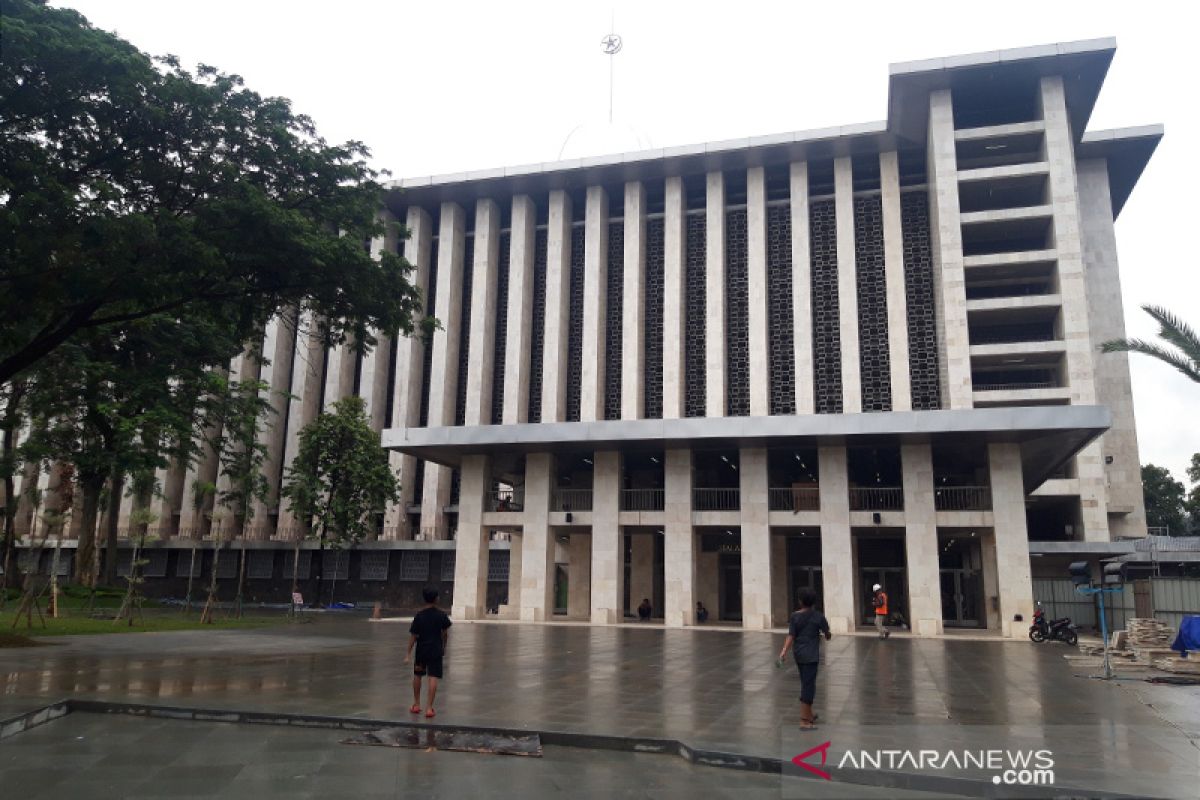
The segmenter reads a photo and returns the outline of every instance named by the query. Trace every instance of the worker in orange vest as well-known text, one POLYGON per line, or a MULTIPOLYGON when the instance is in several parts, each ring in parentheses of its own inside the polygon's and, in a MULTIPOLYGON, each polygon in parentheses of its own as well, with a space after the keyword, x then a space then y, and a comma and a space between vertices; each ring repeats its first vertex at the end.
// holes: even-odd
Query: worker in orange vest
POLYGON ((874 594, 873 599, 873 604, 875 612, 875 625, 880 637, 885 640, 891 634, 886 626, 886 621, 888 614, 888 599, 887 595, 883 590, 880 584, 873 584, 873 590, 874 594))

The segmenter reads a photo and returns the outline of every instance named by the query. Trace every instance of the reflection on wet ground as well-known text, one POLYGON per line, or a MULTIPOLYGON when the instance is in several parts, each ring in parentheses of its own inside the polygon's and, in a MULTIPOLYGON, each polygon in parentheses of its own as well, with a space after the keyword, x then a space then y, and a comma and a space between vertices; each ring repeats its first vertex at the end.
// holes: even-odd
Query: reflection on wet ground
MULTIPOLYGON (((794 666, 776 670, 774 661, 782 637, 763 634, 645 628, 479 624, 459 624, 452 629, 444 679, 439 695, 438 722, 625 736, 673 738, 711 749, 779 757, 782 733, 796 723, 798 683, 794 666)), ((827 738, 866 743, 889 740, 885 728, 925 730, 925 738, 953 743, 960 726, 979 726, 1051 738, 1057 725, 1094 731, 1138 730, 1139 737, 1110 737, 1112 752, 1094 739, 1061 742, 1082 778, 1118 781, 1127 792, 1149 764, 1177 758, 1197 772, 1197 752, 1184 736, 1118 685, 1074 677, 1057 647, 1033 647, 1029 643, 837 637, 825 646, 816 702, 827 738)), ((411 700, 410 669, 402 664, 408 625, 338 619, 252 631, 175 632, 75 638, 52 648, 0 651, 0 717, 65 697, 404 720, 411 700)))

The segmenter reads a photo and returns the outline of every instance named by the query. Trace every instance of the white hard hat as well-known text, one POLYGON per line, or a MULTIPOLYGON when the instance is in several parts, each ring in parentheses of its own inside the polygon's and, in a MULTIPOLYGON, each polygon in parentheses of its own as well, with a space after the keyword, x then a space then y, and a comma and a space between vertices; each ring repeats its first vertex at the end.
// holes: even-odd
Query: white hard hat
POLYGON ((873 591, 878 591, 882 588, 880 584, 874 584, 872 588, 873 588, 873 591))

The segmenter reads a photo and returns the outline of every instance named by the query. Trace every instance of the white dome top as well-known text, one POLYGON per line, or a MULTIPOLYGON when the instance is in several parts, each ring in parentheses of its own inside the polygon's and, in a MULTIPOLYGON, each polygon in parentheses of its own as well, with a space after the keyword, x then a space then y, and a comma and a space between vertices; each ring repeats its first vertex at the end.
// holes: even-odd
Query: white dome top
POLYGON ((575 127, 566 137, 558 155, 558 160, 563 160, 631 152, 649 149, 653 146, 648 137, 629 124, 605 121, 587 122, 575 127))

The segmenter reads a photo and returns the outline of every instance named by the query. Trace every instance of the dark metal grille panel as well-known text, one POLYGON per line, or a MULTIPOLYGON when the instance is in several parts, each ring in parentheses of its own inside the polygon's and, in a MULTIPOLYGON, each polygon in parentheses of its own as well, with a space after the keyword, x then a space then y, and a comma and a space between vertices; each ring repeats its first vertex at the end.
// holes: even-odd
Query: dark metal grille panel
POLYGON ((579 421, 581 405, 583 317, 584 274, 585 250, 585 228, 581 225, 572 225, 571 238, 569 276, 568 359, 566 397, 566 421, 579 421))
POLYGON ((281 576, 287 579, 292 579, 294 572, 297 580, 305 580, 311 577, 312 558, 313 554, 312 551, 304 550, 299 551, 298 570, 294 570, 297 562, 296 553, 294 550, 287 553, 284 563, 284 570, 281 576))
POLYGON ((454 425, 461 426, 465 424, 465 411, 467 388, 468 365, 470 353, 470 337, 472 304, 471 300, 473 284, 474 236, 466 236, 465 240, 460 301, 459 345, 454 425))
POLYGON ((606 313, 605 390, 605 420, 617 420, 621 419, 622 387, 623 321, 624 225, 623 221, 610 221, 608 232, 608 251, 606 313))
POLYGON ((450 490, 448 505, 457 505, 460 499, 461 479, 461 471, 457 468, 453 468, 451 471, 450 490))
POLYGON ((890 411, 892 406, 891 396, 883 228, 881 195, 854 197, 855 255, 862 408, 863 412, 890 411))
POLYGON ((749 416, 748 288, 747 213, 745 208, 726 212, 725 237, 726 259, 725 269, 726 357, 727 380, 726 387, 726 412, 728 416, 749 416))
POLYGON ((644 343, 645 347, 644 372, 644 416, 649 419, 662 418, 663 394, 663 314, 664 292, 664 245, 665 225, 662 216, 647 220, 646 242, 644 343))
MULTIPOLYGON (((434 334, 430 334, 424 338, 422 358, 422 383, 419 414, 419 425, 423 427, 428 425, 428 419, 432 358, 432 338, 434 334)), ((425 312, 427 316, 435 315, 437 287, 439 239, 433 238, 431 246, 427 298, 425 306, 425 312)))
POLYGON ((488 582, 507 582, 509 578, 509 574, 511 558, 511 551, 505 550, 489 550, 488 567, 488 582))
POLYGON ((774 415, 795 414, 795 378, 791 228, 791 204, 769 206, 767 210, 767 233, 768 311, 769 316, 768 347, 770 378, 770 413, 774 415))
POLYGON ((247 579, 271 579, 273 575, 274 560, 275 552, 270 550, 255 550, 248 553, 247 570, 247 579))
POLYGON ((237 577, 238 573, 241 553, 240 551, 222 550, 218 552, 217 563, 217 579, 232 579, 237 577))
POLYGON ((440 579, 444 582, 453 582, 455 578, 456 556, 456 552, 451 550, 441 551, 441 574, 440 579))
POLYGON ((360 580, 367 581, 386 581, 388 577, 389 557, 389 551, 364 551, 360 552, 359 569, 360 580))
POLYGON ((836 233, 836 213, 834 200, 814 201, 810 206, 810 235, 813 323, 813 349, 815 388, 815 406, 817 413, 841 413, 843 408, 842 395, 836 233))
POLYGON ((344 550, 325 550, 322 555, 322 580, 349 580, 349 552, 344 550))
MULTIPOLYGON (((146 562, 140 571, 144 577, 166 577, 168 566, 168 551, 164 549, 155 549, 153 550, 143 550, 141 556, 146 562)), ((69 565, 70 561, 64 554, 60 553, 60 561, 59 565, 60 571, 65 563, 69 565)))
POLYGON ((400 581, 424 581, 428 579, 429 573, 429 552, 425 550, 404 550, 401 560, 400 581))
POLYGON ((706 289, 705 285, 706 233, 706 214, 699 213, 687 215, 686 238, 686 283, 685 298, 686 302, 685 381, 685 417, 703 417, 706 412, 706 289))
POLYGON ((538 228, 535 233, 534 275, 531 323, 529 389, 527 414, 529 423, 541 422, 546 294, 546 283, 548 236, 546 228, 538 228))
POLYGON ((912 403, 913 410, 940 409, 940 389, 932 256, 931 251, 927 194, 923 189, 901 194, 903 244, 912 403))
POLYGON ((495 326, 494 330, 491 423, 501 425, 503 418, 504 388, 506 349, 508 299, 509 291, 510 253, 511 236, 508 231, 500 234, 497 270, 495 326))
POLYGON ((199 577, 202 573, 204 557, 204 551, 199 549, 190 549, 186 550, 179 550, 176 554, 176 562, 175 577, 188 577, 190 571, 192 577, 199 577))

